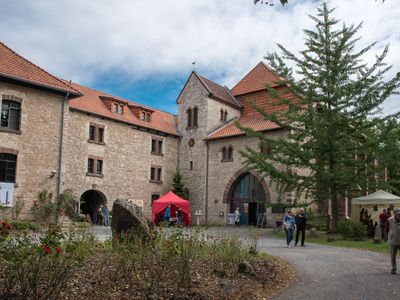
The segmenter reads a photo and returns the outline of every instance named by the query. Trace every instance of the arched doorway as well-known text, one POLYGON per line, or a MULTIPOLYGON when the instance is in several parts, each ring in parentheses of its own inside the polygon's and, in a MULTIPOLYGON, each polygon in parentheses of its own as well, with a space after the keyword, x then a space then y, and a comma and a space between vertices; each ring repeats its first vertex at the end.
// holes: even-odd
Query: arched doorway
POLYGON ((266 209, 265 205, 267 200, 266 193, 267 192, 264 187, 265 183, 263 179, 259 179, 253 174, 249 172, 245 172, 238 176, 231 186, 228 195, 229 207, 232 214, 238 206, 241 214, 240 221, 240 225, 252 225, 256 227, 258 216, 265 213, 266 209))
POLYGON ((90 222, 93 224, 97 224, 98 219, 97 215, 98 209, 101 205, 107 204, 107 200, 105 196, 102 192, 95 190, 88 190, 81 195, 80 202, 80 209, 81 213, 88 217, 86 218, 89 220, 88 215, 90 218, 90 222))

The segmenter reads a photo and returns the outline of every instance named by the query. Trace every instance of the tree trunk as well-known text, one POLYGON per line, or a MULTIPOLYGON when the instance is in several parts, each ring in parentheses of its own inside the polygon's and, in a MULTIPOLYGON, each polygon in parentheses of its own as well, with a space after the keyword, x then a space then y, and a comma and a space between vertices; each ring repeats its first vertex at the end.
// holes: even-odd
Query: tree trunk
POLYGON ((338 196, 337 189, 335 184, 332 184, 331 189, 331 201, 332 225, 331 232, 336 233, 339 214, 338 207, 338 196))

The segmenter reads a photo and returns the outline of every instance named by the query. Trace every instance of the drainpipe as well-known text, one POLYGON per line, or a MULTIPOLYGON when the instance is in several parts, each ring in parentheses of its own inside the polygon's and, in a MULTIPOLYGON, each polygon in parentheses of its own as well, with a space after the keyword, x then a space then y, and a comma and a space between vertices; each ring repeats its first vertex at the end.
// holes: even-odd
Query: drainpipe
MULTIPOLYGON (((56 197, 57 205, 61 204, 60 203, 61 180, 61 170, 62 166, 63 150, 63 145, 64 137, 63 139, 64 133, 64 125, 65 119, 64 121, 65 111, 65 105, 67 102, 69 97, 69 93, 68 91, 62 103, 61 119, 60 126, 60 135, 59 148, 58 169, 57 176, 56 197)), ((56 222, 58 222, 58 218, 56 215, 56 222)))
POLYGON ((208 183, 209 165, 209 146, 208 141, 205 141, 206 145, 206 167, 205 186, 205 222, 207 225, 208 221, 208 183))

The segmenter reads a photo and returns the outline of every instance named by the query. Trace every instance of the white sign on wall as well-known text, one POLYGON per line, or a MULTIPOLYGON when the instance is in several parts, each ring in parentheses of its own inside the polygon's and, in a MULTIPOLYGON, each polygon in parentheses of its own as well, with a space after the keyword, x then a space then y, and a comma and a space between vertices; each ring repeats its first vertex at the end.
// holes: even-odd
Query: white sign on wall
POLYGON ((12 207, 13 205, 14 184, 15 183, 8 183, 0 182, 0 205, 3 206, 12 207))

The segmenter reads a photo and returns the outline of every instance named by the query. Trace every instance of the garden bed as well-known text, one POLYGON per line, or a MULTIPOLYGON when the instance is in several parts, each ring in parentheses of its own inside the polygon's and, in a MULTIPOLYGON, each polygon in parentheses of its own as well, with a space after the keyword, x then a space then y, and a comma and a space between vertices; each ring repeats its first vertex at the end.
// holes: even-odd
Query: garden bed
POLYGON ((286 262, 281 259, 258 253, 256 236, 249 239, 246 244, 235 238, 212 237, 201 232, 190 232, 180 229, 154 234, 152 239, 146 240, 134 234, 127 234, 103 243, 97 242, 83 230, 66 234, 61 233, 56 227, 42 233, 39 241, 26 236, 16 235, 11 231, 7 237, 0 241, 0 298, 11 299, 178 299, 269 299, 289 283, 294 276, 294 272, 286 262))

